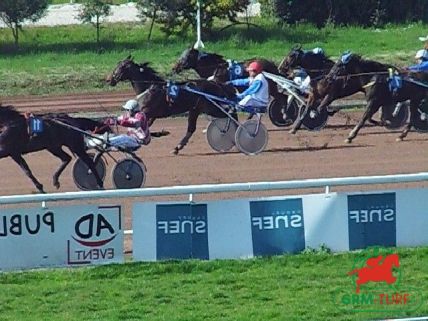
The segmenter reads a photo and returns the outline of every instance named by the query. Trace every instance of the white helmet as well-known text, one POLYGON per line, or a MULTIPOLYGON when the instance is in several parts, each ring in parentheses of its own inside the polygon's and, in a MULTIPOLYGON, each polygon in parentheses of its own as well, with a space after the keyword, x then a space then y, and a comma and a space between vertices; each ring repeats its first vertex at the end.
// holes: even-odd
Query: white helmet
POLYGON ((428 60, 428 50, 424 49, 420 49, 422 50, 418 50, 415 56, 416 59, 419 59, 428 60))
POLYGON ((128 100, 122 107, 123 108, 126 110, 135 112, 140 110, 140 107, 138 101, 134 99, 130 99, 132 100, 128 100))

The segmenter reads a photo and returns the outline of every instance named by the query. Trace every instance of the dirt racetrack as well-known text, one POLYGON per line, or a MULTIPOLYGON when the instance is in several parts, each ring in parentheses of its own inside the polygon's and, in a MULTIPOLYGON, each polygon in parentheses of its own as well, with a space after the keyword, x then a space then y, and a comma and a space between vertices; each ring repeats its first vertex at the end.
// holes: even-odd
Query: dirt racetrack
MULTIPOLYGON (((428 171, 428 135, 412 132, 404 142, 395 142, 399 131, 389 131, 381 127, 365 126, 352 144, 347 144, 343 141, 362 113, 343 111, 330 118, 325 129, 317 132, 301 131, 296 135, 289 134, 288 129, 278 128, 272 125, 268 118, 263 119, 269 130, 269 141, 266 150, 257 156, 247 156, 235 150, 221 155, 210 148, 202 131, 209 121, 205 116, 201 116, 198 123, 198 128, 190 142, 177 157, 170 153, 186 131, 186 118, 181 117, 157 120, 153 126, 153 130, 165 129, 171 132, 170 136, 152 139, 152 143, 140 149, 139 154, 143 158, 148 170, 146 187, 213 183, 273 181, 318 178, 412 173, 428 171)), ((129 92, 86 95, 73 95, 48 97, 4 98, 2 103, 13 103, 20 111, 101 111, 100 108, 110 110, 129 97, 129 92)), ((35 188, 16 164, 9 158, 0 160, 0 168, 2 172, 0 195, 26 194, 35 192, 35 188)), ((35 175, 44 185, 47 192, 57 192, 51 184, 53 171, 59 166, 59 160, 44 151, 25 156, 35 175)), ((71 165, 62 175, 60 192, 77 190, 71 175, 71 165)), ((332 191, 389 188, 385 186, 334 187, 332 191)), ((247 193, 196 196, 200 199, 228 198, 247 193)), ((108 170, 105 187, 111 188, 111 176, 108 170)), ((400 186, 425 186, 425 183, 400 184, 400 186)), ((269 195, 280 193, 276 191, 256 194, 269 195)), ((317 192, 321 189, 312 189, 303 192, 317 192)), ((303 191, 289 191, 286 193, 295 193, 303 191)))

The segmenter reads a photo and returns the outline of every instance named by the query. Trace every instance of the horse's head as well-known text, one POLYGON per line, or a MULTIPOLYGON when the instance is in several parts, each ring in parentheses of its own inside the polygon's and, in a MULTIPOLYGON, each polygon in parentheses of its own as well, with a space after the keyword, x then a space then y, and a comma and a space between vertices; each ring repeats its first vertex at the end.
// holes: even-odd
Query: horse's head
POLYGON ((185 50, 184 51, 173 68, 173 72, 179 73, 184 70, 191 69, 195 69, 197 66, 200 53, 198 50, 191 47, 185 50))
POLYGON ((149 66, 149 62, 144 62, 139 64, 135 62, 131 56, 129 56, 118 63, 116 67, 106 80, 109 85, 114 86, 121 81, 131 81, 133 87, 136 94, 140 94, 141 93, 148 88, 151 84, 159 82, 164 82, 163 78, 159 76, 155 70, 149 66))
POLYGON ((285 56, 278 67, 278 71, 282 74, 284 75, 288 75, 292 70, 293 69, 299 66, 301 66, 301 62, 304 55, 304 51, 301 48, 301 46, 295 46, 290 52, 287 56, 285 56))
POLYGON ((352 53, 348 51, 343 53, 336 63, 332 67, 326 77, 327 82, 332 82, 339 78, 344 78, 352 74, 357 73, 361 64, 361 56, 352 53))
POLYGON ((0 122, 7 122, 8 120, 15 119, 19 117, 24 117, 11 105, 2 105, 0 102, 0 122))
POLYGON ((115 68, 110 75, 106 78, 106 82, 111 86, 116 86, 117 83, 122 81, 133 80, 133 76, 138 69, 138 68, 137 64, 133 61, 133 59, 130 54, 128 57, 118 62, 117 66, 115 68))

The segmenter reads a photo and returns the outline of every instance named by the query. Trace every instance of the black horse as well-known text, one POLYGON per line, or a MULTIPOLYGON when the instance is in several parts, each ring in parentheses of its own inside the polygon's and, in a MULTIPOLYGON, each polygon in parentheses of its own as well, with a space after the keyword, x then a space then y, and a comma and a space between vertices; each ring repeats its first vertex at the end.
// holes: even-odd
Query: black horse
POLYGON ((362 59, 359 55, 353 55, 351 54, 337 62, 325 79, 326 87, 320 87, 321 83, 317 86, 318 92, 326 91, 328 95, 336 96, 335 92, 342 88, 353 87, 363 88, 366 95, 367 105, 363 116, 351 132, 345 142, 351 143, 365 123, 369 119, 382 107, 385 120, 392 118, 394 106, 399 102, 410 100, 410 120, 406 125, 398 139, 402 140, 419 119, 419 114, 418 109, 422 101, 425 99, 428 89, 409 77, 405 78, 392 72, 392 65, 383 64, 369 60, 362 59), (399 77, 398 82, 394 82, 394 77, 399 77), (398 83, 402 85, 393 86, 394 83, 398 83))
MULTIPOLYGON (((238 78, 246 78, 250 76, 246 68, 248 64, 255 60, 261 63, 264 71, 275 74, 278 74, 278 69, 275 63, 269 60, 261 58, 254 58, 245 60, 234 65, 231 61, 230 64, 223 56, 213 53, 208 53, 200 51, 191 47, 185 50, 184 51, 173 68, 174 72, 179 73, 184 70, 193 69, 201 77, 206 79, 212 77, 217 82, 224 83, 232 79, 231 75, 234 75, 238 78)), ((272 97, 276 97, 278 94, 277 85, 270 80, 268 80, 269 86, 269 93, 272 97)))
POLYGON ((336 62, 326 57, 324 53, 315 53, 312 51, 303 50, 301 46, 295 46, 289 53, 288 55, 284 57, 278 67, 278 71, 284 76, 291 77, 294 69, 301 68, 305 70, 309 76, 313 79, 327 74, 336 62))
MULTIPOLYGON (((381 63, 371 60, 367 60, 358 55, 346 53, 335 63, 326 76, 318 81, 311 80, 311 91, 308 98, 305 113, 312 109, 320 111, 327 108, 332 102, 338 99, 352 95, 358 92, 366 93, 366 86, 371 80, 374 75, 387 73, 389 68, 394 68, 393 66, 381 63)), ((298 117, 290 133, 295 134, 302 124, 303 118, 298 117)), ((369 121, 375 124, 380 124, 371 118, 373 114, 370 114, 369 121)), ((329 115, 333 114, 338 110, 330 110, 329 115)))
MULTIPOLYGON (((176 154, 185 146, 196 129, 197 118, 201 112, 216 117, 226 117, 226 115, 218 108, 199 95, 190 93, 184 90, 180 90, 180 95, 177 100, 172 101, 169 97, 167 91, 167 81, 157 74, 155 70, 149 67, 147 63, 136 64, 129 56, 119 63, 108 78, 108 82, 112 85, 114 85, 121 81, 131 81, 135 92, 138 95, 145 92, 140 99, 140 103, 149 120, 149 125, 152 125, 156 118, 163 118, 188 112, 188 128, 185 136, 175 148, 173 152, 176 154)), ((198 88, 198 90, 222 97, 235 98, 235 89, 231 86, 202 79, 188 83, 193 87, 198 88)), ((187 83, 183 82, 176 87, 184 86, 187 83)))
POLYGON ((40 151, 45 149, 55 156, 61 159, 62 163, 53 176, 53 184, 56 188, 60 188, 59 177, 71 160, 73 158, 63 150, 62 146, 68 147, 72 153, 81 159, 92 171, 95 174, 99 188, 103 188, 103 183, 96 170, 93 161, 86 152, 86 148, 83 135, 79 132, 59 124, 57 120, 82 130, 92 130, 99 128, 101 133, 110 129, 102 123, 84 118, 73 118, 64 114, 48 114, 35 116, 43 122, 43 130, 38 133, 30 133, 30 127, 29 120, 25 115, 18 112, 11 106, 0 106, 0 158, 11 157, 21 168, 37 188, 39 192, 44 193, 43 185, 35 178, 22 155, 33 152, 40 151))
MULTIPOLYGON (((210 53, 202 52, 191 47, 184 51, 175 65, 174 64, 173 71, 179 73, 185 70, 193 69, 201 77, 206 79, 214 75, 215 71, 220 67, 227 69, 228 63, 224 57, 220 55, 214 53, 210 53)), ((230 79, 226 79, 226 81, 230 79)))

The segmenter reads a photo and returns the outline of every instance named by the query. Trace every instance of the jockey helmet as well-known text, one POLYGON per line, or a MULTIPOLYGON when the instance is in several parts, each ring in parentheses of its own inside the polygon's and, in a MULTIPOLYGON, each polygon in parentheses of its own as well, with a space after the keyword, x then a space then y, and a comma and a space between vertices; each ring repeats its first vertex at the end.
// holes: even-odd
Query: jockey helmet
POLYGON ((415 56, 416 59, 428 60, 428 50, 424 49, 420 49, 422 50, 418 50, 415 56))
POLYGON ((251 62, 247 68, 247 71, 253 71, 257 73, 257 74, 261 72, 262 72, 263 68, 260 62, 256 61, 252 61, 254 62, 251 62))
POLYGON ((140 107, 138 101, 134 99, 130 99, 132 100, 128 100, 122 107, 124 109, 129 111, 136 112, 140 110, 140 107))

